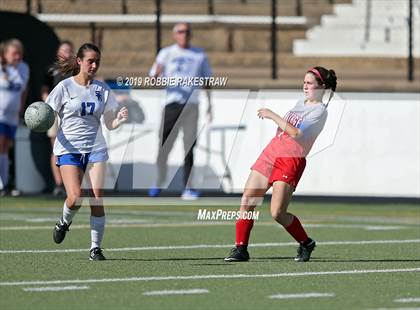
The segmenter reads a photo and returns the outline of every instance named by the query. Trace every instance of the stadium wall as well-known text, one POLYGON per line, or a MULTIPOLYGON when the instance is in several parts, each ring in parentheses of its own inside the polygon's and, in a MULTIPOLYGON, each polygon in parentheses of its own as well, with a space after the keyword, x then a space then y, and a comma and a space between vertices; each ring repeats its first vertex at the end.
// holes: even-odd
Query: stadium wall
MULTIPOLYGON (((400 197, 420 198, 420 95, 416 93, 342 93, 337 95, 329 107, 329 117, 324 129, 308 157, 307 168, 295 194, 315 196, 400 197)), ((256 110, 263 105, 283 114, 292 107, 301 94, 297 91, 271 91, 251 92, 244 90, 216 90, 212 93, 214 116, 213 124, 206 124, 205 104, 201 104, 198 145, 195 154, 194 186, 212 192, 221 190, 232 193, 241 193, 251 165, 274 134, 277 127, 270 121, 257 119, 256 110)), ((128 124, 113 132, 105 131, 110 147, 110 166, 107 175, 106 188, 122 191, 144 190, 153 185, 156 173, 155 164, 158 142, 158 131, 164 94, 163 90, 139 90, 131 92, 131 97, 138 102, 145 115, 145 122, 141 124, 128 124)), ((31 162, 27 128, 21 127, 18 132, 17 151, 17 187, 24 192, 35 192, 41 189, 42 181, 31 162)), ((169 158, 169 181, 167 185, 170 191, 178 191, 181 175, 178 169, 183 160, 183 150, 182 139, 178 139, 169 158)))

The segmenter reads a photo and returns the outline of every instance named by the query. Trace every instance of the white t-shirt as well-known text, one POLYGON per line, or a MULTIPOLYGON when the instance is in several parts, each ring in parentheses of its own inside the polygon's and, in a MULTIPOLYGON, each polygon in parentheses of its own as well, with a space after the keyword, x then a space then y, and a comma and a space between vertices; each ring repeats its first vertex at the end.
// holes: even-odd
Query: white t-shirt
POLYGON ((6 65, 5 68, 6 73, 0 68, 0 122, 3 123, 14 126, 18 126, 19 117, 19 113, 21 106, 21 99, 23 91, 26 89, 29 78, 29 67, 25 62, 21 61, 16 67, 10 65, 6 65))
MULTIPOLYGON (((150 71, 150 75, 155 76, 157 65, 163 65, 162 77, 190 78, 197 77, 211 77, 212 73, 207 57, 203 49, 195 47, 191 47, 184 49, 175 44, 162 49, 161 49, 157 56, 156 60, 150 71)), ((166 104, 177 102, 183 104, 188 102, 189 103, 198 104, 198 91, 193 91, 201 87, 193 85, 194 86, 181 86, 167 87, 166 104)))
POLYGON ((305 104, 304 100, 299 100, 293 108, 285 114, 284 120, 293 126, 300 129, 302 135, 297 139, 289 139, 283 135, 283 131, 278 127, 277 134, 279 137, 284 138, 284 142, 288 142, 289 149, 293 152, 297 151, 293 147, 297 146, 295 142, 299 143, 300 149, 300 155, 306 156, 310 151, 316 139, 324 127, 328 115, 327 106, 321 103, 315 104, 305 104))
POLYGON ((61 155, 71 153, 86 153, 103 150, 107 148, 105 140, 102 133, 101 123, 100 119, 103 114, 109 111, 115 112, 118 108, 118 104, 110 89, 105 83, 95 80, 93 80, 89 86, 82 86, 75 81, 73 76, 60 82, 52 91, 49 95, 46 101, 58 114, 60 120, 60 124, 54 146, 54 155, 61 155))

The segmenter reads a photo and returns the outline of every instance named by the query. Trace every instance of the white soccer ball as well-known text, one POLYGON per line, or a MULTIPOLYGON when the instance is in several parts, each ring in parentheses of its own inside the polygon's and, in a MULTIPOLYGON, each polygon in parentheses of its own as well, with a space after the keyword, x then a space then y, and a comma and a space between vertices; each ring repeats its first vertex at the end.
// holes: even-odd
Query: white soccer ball
POLYGON ((46 132, 50 128, 51 128, 54 123, 55 119, 55 115, 53 109, 47 104, 41 101, 32 103, 26 110, 24 117, 27 127, 36 132, 46 132))

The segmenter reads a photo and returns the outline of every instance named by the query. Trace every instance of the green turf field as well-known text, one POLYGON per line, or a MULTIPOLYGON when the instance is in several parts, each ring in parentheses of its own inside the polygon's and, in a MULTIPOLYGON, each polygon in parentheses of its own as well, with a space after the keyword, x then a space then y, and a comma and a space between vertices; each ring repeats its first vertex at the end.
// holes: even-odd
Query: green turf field
MULTIPOLYGON (((63 244, 57 245, 52 242, 52 228, 61 211, 62 200, 49 200, 41 198, 0 198, 0 309, 7 309, 380 309, 420 309, 420 206, 401 204, 374 205, 368 204, 338 204, 292 203, 290 211, 300 216, 309 233, 319 243, 309 263, 294 263, 293 258, 297 247, 286 232, 270 218, 267 204, 260 207, 261 213, 251 235, 250 261, 245 263, 224 263, 222 259, 228 252, 234 240, 234 221, 196 221, 199 205, 112 206, 107 208, 107 227, 103 245, 106 262, 92 262, 87 259, 90 237, 88 208, 84 207, 77 215, 63 244)), ((235 206, 223 206, 223 210, 235 210, 235 206)), ((214 210, 222 207, 214 206, 205 208, 214 210)))

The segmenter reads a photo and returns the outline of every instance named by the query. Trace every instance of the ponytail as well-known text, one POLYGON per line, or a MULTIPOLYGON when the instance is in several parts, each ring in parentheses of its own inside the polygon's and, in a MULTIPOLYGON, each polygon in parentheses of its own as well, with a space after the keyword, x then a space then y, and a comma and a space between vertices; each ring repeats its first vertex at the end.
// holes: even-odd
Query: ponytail
POLYGON ((80 66, 78 65, 76 56, 72 54, 72 56, 66 59, 59 57, 57 61, 55 63, 53 67, 53 70, 58 70, 62 76, 73 76, 78 74, 80 70, 80 66))
POLYGON ((59 57, 59 58, 55 63, 52 69, 53 70, 57 70, 63 75, 69 75, 73 76, 78 74, 80 70, 80 66, 77 62, 77 58, 83 59, 85 51, 90 50, 92 50, 99 54, 99 57, 101 54, 100 49, 95 45, 91 43, 84 43, 78 50, 77 54, 72 56, 67 59, 63 59, 59 57))

